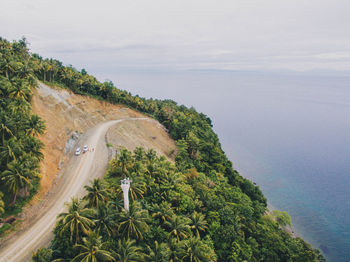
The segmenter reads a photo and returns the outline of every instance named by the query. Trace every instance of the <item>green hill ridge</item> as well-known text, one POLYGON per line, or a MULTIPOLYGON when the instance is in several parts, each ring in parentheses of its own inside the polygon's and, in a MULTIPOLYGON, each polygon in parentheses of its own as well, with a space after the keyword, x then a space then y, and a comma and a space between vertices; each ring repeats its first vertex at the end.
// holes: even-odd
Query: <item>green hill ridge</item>
POLYGON ((79 71, 54 59, 45 59, 29 52, 25 39, 12 42, 0 39, 1 151, 0 190, 4 196, 0 203, 0 213, 11 214, 27 200, 25 193, 20 204, 16 204, 16 197, 21 191, 34 193, 38 179, 38 165, 41 158, 40 151, 41 143, 35 136, 43 131, 44 125, 40 118, 31 114, 30 105, 31 92, 39 80, 69 89, 76 93, 86 95, 115 104, 123 104, 153 117, 163 124, 177 144, 178 153, 173 164, 162 157, 157 156, 153 150, 146 151, 141 147, 132 152, 122 149, 111 162, 104 179, 93 181, 92 185, 86 187, 87 193, 83 199, 74 199, 69 203, 67 212, 60 215, 54 233, 55 237, 49 248, 42 248, 35 252, 32 261, 306 261, 325 261, 322 255, 303 240, 288 233, 284 228, 291 220, 285 212, 268 213, 266 199, 258 187, 243 177, 235 170, 223 151, 218 138, 212 128, 211 120, 205 115, 170 100, 147 99, 132 95, 115 87, 112 82, 101 83, 83 69, 79 71), (130 177, 132 181, 130 193, 131 202, 129 211, 123 209, 120 182, 124 177, 130 177))

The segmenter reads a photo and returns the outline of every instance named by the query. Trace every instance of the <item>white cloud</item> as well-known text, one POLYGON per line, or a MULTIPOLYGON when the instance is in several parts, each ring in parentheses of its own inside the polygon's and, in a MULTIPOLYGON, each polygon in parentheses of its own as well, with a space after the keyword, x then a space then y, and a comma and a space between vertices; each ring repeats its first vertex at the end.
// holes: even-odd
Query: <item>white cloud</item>
POLYGON ((328 60, 342 60, 347 59, 345 60, 350 60, 350 52, 335 52, 333 53, 324 53, 315 55, 315 58, 323 59, 328 60))
POLYGON ((23 35, 27 37, 33 51, 46 56, 58 58, 66 63, 95 70, 127 68, 127 70, 138 69, 195 69, 199 68, 234 69, 278 69, 309 70, 316 69, 349 70, 348 62, 350 51, 350 36, 348 32, 350 25, 350 1, 342 0, 218 0, 179 0, 175 1, 159 0, 134 0, 130 1, 112 0, 93 1, 89 0, 59 1, 33 0, 29 3, 24 0, 3 1, 0 12, 0 35, 9 39, 18 39, 23 35))

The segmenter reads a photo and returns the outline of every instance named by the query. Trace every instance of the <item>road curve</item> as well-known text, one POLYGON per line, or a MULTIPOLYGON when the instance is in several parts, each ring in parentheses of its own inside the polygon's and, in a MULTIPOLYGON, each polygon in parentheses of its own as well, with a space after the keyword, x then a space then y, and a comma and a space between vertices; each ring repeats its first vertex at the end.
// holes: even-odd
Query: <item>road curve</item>
POLYGON ((65 210, 64 203, 69 201, 73 197, 81 197, 84 191, 83 186, 87 184, 94 178, 103 176, 105 172, 108 162, 108 151, 105 140, 105 135, 110 127, 123 121, 133 121, 137 120, 156 121, 148 118, 125 118, 127 119, 114 120, 102 123, 87 131, 79 141, 79 145, 87 144, 95 150, 76 157, 72 157, 65 168, 64 173, 65 178, 62 182, 63 184, 59 185, 60 189, 47 207, 39 213, 43 214, 32 225, 21 232, 12 240, 0 247, 0 262, 16 262, 29 261, 33 251, 42 246, 47 245, 52 238, 52 231, 56 222, 57 215, 65 210))

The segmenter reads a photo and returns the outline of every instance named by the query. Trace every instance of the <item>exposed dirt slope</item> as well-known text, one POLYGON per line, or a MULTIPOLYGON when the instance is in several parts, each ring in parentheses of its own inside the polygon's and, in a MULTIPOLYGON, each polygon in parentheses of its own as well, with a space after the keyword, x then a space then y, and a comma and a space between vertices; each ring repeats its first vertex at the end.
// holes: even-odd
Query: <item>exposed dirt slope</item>
MULTIPOLYGON (((80 135, 90 128, 100 123, 110 120, 139 117, 145 117, 143 114, 122 106, 113 105, 84 96, 74 94, 70 91, 58 88, 52 88, 40 83, 38 88, 35 92, 33 99, 33 111, 46 121, 47 129, 44 135, 40 137, 41 141, 45 143, 44 155, 45 157, 41 167, 41 187, 34 201, 42 199, 51 187, 56 176, 69 155, 66 151, 66 143, 76 130, 80 135)), ((169 157, 176 147, 174 142, 160 124, 153 121, 128 121, 116 126, 112 131, 108 133, 108 140, 115 145, 121 145, 132 150, 137 146, 144 146, 147 148, 154 148, 159 154, 163 154, 169 157)))
POLYGON ((146 120, 144 121, 125 121, 111 127, 107 133, 107 139, 108 143, 112 145, 117 147, 122 146, 128 148, 129 150, 133 150, 137 147, 141 146, 146 149, 150 149, 152 148, 156 151, 158 155, 163 155, 167 157, 171 162, 175 156, 176 148, 172 141, 170 142, 165 130, 164 127, 157 122, 153 120, 146 120))
POLYGON ((45 134, 40 137, 41 141, 45 143, 44 158, 41 167, 41 186, 39 192, 33 201, 25 209, 21 216, 23 222, 17 232, 0 241, 0 261, 26 261, 30 258, 32 250, 49 243, 52 236, 51 231, 55 223, 57 215, 64 210, 64 202, 75 196, 81 196, 84 191, 83 186, 95 177, 102 177, 107 167, 109 153, 106 146, 107 142, 117 146, 123 146, 131 150, 138 146, 144 146, 148 148, 154 148, 159 154, 163 154, 171 160, 176 149, 175 144, 166 131, 158 122, 126 107, 113 105, 87 97, 74 94, 66 90, 51 88, 41 83, 39 87, 35 92, 33 99, 33 111, 46 121, 47 128, 45 134), (76 147, 86 144, 95 149, 77 157, 73 154, 76 147))

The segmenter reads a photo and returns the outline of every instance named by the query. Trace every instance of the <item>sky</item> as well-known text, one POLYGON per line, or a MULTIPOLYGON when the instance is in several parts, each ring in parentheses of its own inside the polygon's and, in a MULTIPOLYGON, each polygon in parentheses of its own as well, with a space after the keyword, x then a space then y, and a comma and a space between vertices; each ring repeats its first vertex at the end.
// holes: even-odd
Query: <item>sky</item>
POLYGON ((45 0, 0 0, 0 36, 12 41, 25 36, 30 44, 31 51, 38 53, 44 57, 50 57, 58 59, 77 68, 85 68, 91 73, 98 73, 112 74, 117 71, 222 70, 246 70, 343 71, 350 72, 350 0, 344 0, 171 0, 130 0, 126 1, 116 0, 68 0, 53 1, 45 0))

